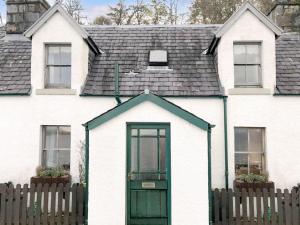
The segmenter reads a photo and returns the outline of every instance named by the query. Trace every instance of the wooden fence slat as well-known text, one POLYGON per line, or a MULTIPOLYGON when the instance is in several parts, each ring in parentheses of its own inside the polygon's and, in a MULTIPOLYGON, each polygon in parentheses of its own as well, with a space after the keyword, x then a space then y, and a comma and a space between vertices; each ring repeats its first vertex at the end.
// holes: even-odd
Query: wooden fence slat
POLYGON ((6 220, 5 222, 6 209, 5 211, 6 208, 5 206, 6 204, 6 196, 7 188, 6 184, 0 184, 0 208, 1 206, 0 215, 0 224, 5 224, 6 220))
POLYGON ((271 225, 276 225, 277 223, 276 213, 275 202, 275 194, 274 189, 271 189, 270 192, 270 200, 271 216, 271 225))
POLYGON ((29 216, 29 225, 33 225, 34 207, 36 206, 34 206, 35 200, 35 188, 36 190, 35 184, 31 184, 30 187, 30 203, 28 212, 29 216))
POLYGON ((220 222, 220 218, 219 211, 220 207, 219 200, 219 190, 217 189, 215 189, 214 194, 214 199, 213 197, 214 201, 214 221, 215 225, 218 225, 220 222))
POLYGON ((261 206, 261 198, 262 194, 260 189, 256 189, 256 200, 257 216, 257 224, 260 225, 262 224, 262 214, 261 216, 262 211, 261 206))
POLYGON ((72 225, 76 225, 77 220, 76 222, 77 207, 76 206, 77 198, 76 194, 77 196, 77 186, 78 185, 74 184, 72 186, 72 203, 71 218, 71 223, 72 225))
POLYGON ((237 190, 235 193, 235 205, 236 221, 236 225, 241 225, 240 214, 240 199, 241 195, 239 191, 237 190))
POLYGON ((51 198, 50 201, 51 199, 50 210, 50 217, 49 219, 50 225, 55 225, 55 213, 56 207, 55 209, 56 205, 56 186, 58 186, 54 183, 53 185, 52 183, 50 190, 51 194, 51 198))
POLYGON ((229 205, 228 212, 228 217, 229 215, 228 221, 228 225, 234 224, 233 223, 233 194, 232 189, 229 189, 228 192, 228 207, 229 205))
POLYGON ((222 217, 221 223, 222 225, 226 225, 227 223, 227 206, 228 208, 227 201, 227 193, 225 189, 222 189, 221 192, 221 219, 222 217))
POLYGON ((42 189, 42 185, 40 182, 37 186, 37 198, 35 204, 35 224, 36 224, 40 225, 41 217, 41 205, 42 189))
POLYGON ((27 225, 27 210, 28 194, 28 184, 24 184, 22 191, 22 195, 21 212, 21 224, 23 225, 27 225))
POLYGON ((84 189, 82 184, 79 184, 78 189, 77 195, 78 197, 78 202, 77 200, 78 208, 78 223, 79 225, 83 224, 83 201, 84 189))
POLYGON ((65 201, 64 216, 64 225, 68 225, 69 223, 69 218, 70 214, 69 214, 70 196, 70 185, 68 182, 64 188, 65 197, 65 201))
POLYGON ((247 205, 247 194, 246 189, 242 189, 242 212, 243 224, 246 225, 248 224, 248 219, 247 210, 248 212, 247 205))
POLYGON ((283 225, 284 218, 283 217, 283 205, 282 194, 280 189, 277 189, 277 200, 278 216, 278 225, 283 225))
POLYGON ((264 221, 264 225, 269 225, 269 213, 268 198, 268 193, 267 189, 263 189, 263 205, 264 211, 263 209, 264 213, 263 215, 264 221))
POLYGON ((10 184, 8 188, 8 195, 7 210, 6 217, 7 215, 6 223, 7 225, 11 225, 13 222, 13 202, 14 188, 12 184, 10 184))
POLYGON ((292 210, 292 224, 295 225, 299 225, 298 214, 297 199, 297 194, 295 189, 292 189, 291 194, 292 210))
POLYGON ((19 224, 20 216, 20 205, 21 185, 19 184, 17 184, 15 190, 15 198, 13 204, 13 223, 15 224, 19 224))
POLYGON ((254 225, 255 224, 254 215, 254 194, 252 189, 250 189, 249 192, 249 213, 250 221, 250 225, 254 225))
POLYGON ((284 209, 285 215, 285 224, 287 225, 291 224, 291 214, 290 199, 290 195, 288 190, 286 189, 284 189, 284 203, 285 211, 284 209))
POLYGON ((63 185, 61 182, 58 186, 57 193, 58 191, 58 198, 57 202, 58 200, 57 204, 58 208, 57 213, 57 224, 60 225, 62 224, 62 209, 63 193, 63 185))
POLYGON ((46 184, 43 187, 42 191, 43 193, 43 206, 42 223, 44 225, 48 225, 48 212, 49 196, 49 186, 50 185, 46 184))

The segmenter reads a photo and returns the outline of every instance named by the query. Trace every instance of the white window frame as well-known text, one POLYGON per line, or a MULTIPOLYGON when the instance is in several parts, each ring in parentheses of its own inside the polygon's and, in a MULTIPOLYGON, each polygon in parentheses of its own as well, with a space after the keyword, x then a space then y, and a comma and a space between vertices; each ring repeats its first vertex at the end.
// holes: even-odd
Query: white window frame
POLYGON ((234 67, 234 71, 236 66, 252 66, 254 65, 259 66, 258 83, 246 83, 248 82, 236 84, 235 79, 236 74, 234 73, 234 87, 239 88, 246 87, 261 88, 263 87, 262 80, 262 41, 235 41, 233 44, 233 55, 234 67), (255 45, 259 46, 259 56, 260 62, 259 64, 247 63, 247 61, 244 65, 244 63, 237 63, 235 62, 234 47, 237 45, 255 45))
MULTIPOLYGON (((69 151, 71 155, 71 145, 70 143, 70 148, 60 148, 58 147, 59 137, 59 128, 62 127, 69 127, 70 129, 70 137, 71 135, 71 126, 69 125, 42 125, 42 141, 41 146, 42 144, 41 162, 42 167, 46 167, 46 159, 44 153, 44 152, 49 151, 69 151), (57 134, 56 140, 56 144, 57 148, 47 148, 45 147, 46 139, 46 128, 48 127, 56 127, 57 129, 56 136, 57 134)), ((58 167, 61 165, 58 165, 58 160, 57 162, 56 162, 58 167)), ((71 165, 71 160, 70 163, 69 168, 71 165)))
MULTIPOLYGON (((265 173, 266 171, 266 132, 266 128, 264 127, 234 127, 234 158, 236 158, 236 156, 237 154, 242 155, 247 155, 248 160, 247 163, 248 166, 247 171, 248 175, 251 171, 250 170, 250 157, 249 157, 251 154, 254 155, 260 154, 262 158, 262 164, 261 173, 265 173), (238 129, 247 129, 248 131, 248 148, 249 146, 249 130, 252 129, 258 129, 262 130, 262 152, 258 152, 240 151, 235 151, 237 150, 235 144, 236 139, 235 130, 238 129)), ((235 159, 234 160, 234 164, 235 174, 237 175, 235 159)))
POLYGON ((70 65, 49 65, 48 62, 49 51, 49 47, 70 47, 71 60, 72 58, 72 47, 71 43, 45 43, 45 70, 44 83, 44 87, 47 89, 71 89, 72 82, 72 74, 71 72, 70 81, 70 85, 63 85, 65 84, 57 85, 50 85, 49 82, 49 70, 50 66, 65 67, 70 67, 70 70, 72 70, 72 63, 71 61, 70 65))

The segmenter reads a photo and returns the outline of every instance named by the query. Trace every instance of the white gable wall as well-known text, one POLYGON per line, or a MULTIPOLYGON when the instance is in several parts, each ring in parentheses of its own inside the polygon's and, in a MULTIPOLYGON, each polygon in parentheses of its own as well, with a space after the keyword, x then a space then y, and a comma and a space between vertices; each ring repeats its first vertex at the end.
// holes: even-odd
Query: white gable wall
POLYGON ((171 179, 172 185, 171 189, 172 221, 172 225, 208 224, 208 188, 207 153, 207 132, 191 124, 169 112, 150 102, 144 102, 94 129, 90 131, 90 161, 89 206, 89 224, 93 225, 100 224, 114 225, 125 224, 126 204, 126 122, 170 122, 171 136, 171 179))
POLYGON ((275 76, 276 72, 275 49, 275 34, 268 28, 255 16, 249 11, 246 11, 230 28, 226 33, 222 36, 217 49, 218 53, 218 70, 220 78, 222 84, 225 88, 225 93, 228 94, 228 90, 234 88, 234 64, 233 45, 234 41, 249 42, 253 41, 257 42, 257 41, 261 42, 262 58, 262 78, 263 88, 270 89, 271 93, 273 93, 274 87, 276 82, 276 78, 275 76))
POLYGON ((33 92, 35 92, 35 89, 43 89, 44 87, 45 59, 45 44, 50 43, 50 44, 61 43, 71 44, 71 61, 72 65, 71 70, 71 88, 76 90, 78 94, 82 85, 84 84, 85 79, 88 72, 88 58, 89 48, 87 44, 75 29, 71 25, 60 13, 56 12, 32 37, 32 58, 31 62, 32 74, 32 80, 33 92))

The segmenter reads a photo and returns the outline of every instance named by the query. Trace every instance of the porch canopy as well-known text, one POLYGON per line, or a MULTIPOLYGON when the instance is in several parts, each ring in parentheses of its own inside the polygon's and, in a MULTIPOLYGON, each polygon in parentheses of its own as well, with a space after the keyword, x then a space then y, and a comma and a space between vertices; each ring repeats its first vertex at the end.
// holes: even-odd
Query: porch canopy
POLYGON ((109 225, 132 224, 168 224, 177 225, 203 224, 203 220, 209 222, 209 202, 211 186, 210 152, 211 144, 210 136, 213 125, 173 103, 146 90, 144 92, 126 101, 85 123, 86 135, 86 154, 85 158, 87 190, 86 194, 89 224, 104 224, 109 225), (157 165, 158 175, 145 176, 142 170, 151 164, 145 161, 145 154, 151 162, 156 162, 153 158, 157 154, 157 165), (147 130, 149 136, 149 130, 157 132, 151 137, 153 142, 139 134, 147 130), (150 151, 157 147, 156 153, 145 153, 145 147, 150 151), (137 171, 141 171, 140 175, 132 169, 137 162, 137 171))

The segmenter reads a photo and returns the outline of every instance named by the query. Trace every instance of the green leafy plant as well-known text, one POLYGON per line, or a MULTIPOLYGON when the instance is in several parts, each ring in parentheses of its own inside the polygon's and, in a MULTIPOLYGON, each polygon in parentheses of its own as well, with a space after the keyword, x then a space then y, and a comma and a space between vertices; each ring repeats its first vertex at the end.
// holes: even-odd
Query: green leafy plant
POLYGON ((68 172, 61 167, 53 168, 46 168, 40 167, 38 168, 37 169, 37 176, 42 177, 54 177, 52 178, 61 177, 69 174, 68 173, 68 172))
POLYGON ((238 180, 243 182, 252 183, 262 183, 267 181, 267 175, 264 174, 260 175, 251 173, 249 174, 243 174, 238 176, 238 180))

